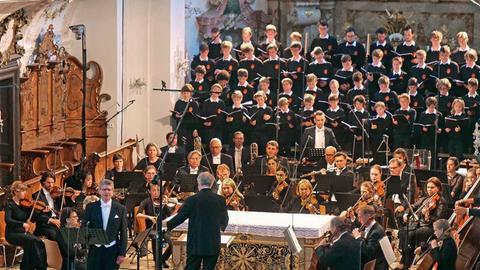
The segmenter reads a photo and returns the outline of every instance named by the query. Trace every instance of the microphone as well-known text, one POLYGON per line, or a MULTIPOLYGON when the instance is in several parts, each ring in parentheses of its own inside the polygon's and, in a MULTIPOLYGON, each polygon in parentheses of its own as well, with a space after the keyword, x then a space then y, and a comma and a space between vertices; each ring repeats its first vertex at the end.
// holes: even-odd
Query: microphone
POLYGON ((163 80, 161 80, 161 84, 163 90, 164 89, 166 88, 166 82, 163 80))
POLYGON ((133 104, 135 101, 135 99, 133 99, 129 101, 129 104, 133 104))
POLYGON ((386 134, 384 134, 383 137, 384 138, 388 139, 390 137, 386 134))

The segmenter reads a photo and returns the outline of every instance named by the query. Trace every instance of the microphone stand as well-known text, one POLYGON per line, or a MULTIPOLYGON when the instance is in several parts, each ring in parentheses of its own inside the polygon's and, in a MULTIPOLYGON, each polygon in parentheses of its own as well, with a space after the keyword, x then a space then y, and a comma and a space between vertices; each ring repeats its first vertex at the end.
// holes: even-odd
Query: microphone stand
MULTIPOLYGON (((285 203, 287 197, 291 188, 292 183, 295 181, 297 181, 297 177, 298 171, 297 173, 298 167, 298 163, 296 163, 294 165, 292 176, 290 179, 290 182, 287 188, 287 190, 282 201, 281 206, 280 204, 280 209, 282 209, 285 203)), ((304 146, 300 155, 299 160, 300 163, 303 157, 307 146, 309 141, 311 138, 311 136, 308 136, 304 146)))
MULTIPOLYGON (((160 262, 162 250, 161 246, 162 244, 163 235, 162 226, 157 225, 156 246, 155 254, 156 262, 156 269, 160 270, 162 267, 162 262, 160 262)), ((194 98, 190 98, 187 103, 177 124, 174 130, 173 134, 170 138, 168 145, 172 144, 173 141, 176 136, 190 105, 194 98)), ((160 170, 160 175, 162 176, 159 180, 157 184, 159 185, 160 195, 163 196, 163 190, 162 179, 164 172, 164 166, 168 152, 167 150, 163 155, 162 159, 159 166, 160 170)), ((180 92, 183 90, 177 89, 167 89, 164 81, 162 81, 162 88, 153 88, 154 91, 173 92, 180 92)), ((157 223, 162 221, 162 211, 159 211, 157 218, 157 223)), ((160 209, 163 209, 163 200, 160 200, 160 209)))
MULTIPOLYGON (((354 116, 358 123, 359 123, 362 130, 362 159, 366 158, 365 157, 365 139, 369 139, 370 137, 365 128, 364 125, 363 118, 361 121, 359 118, 356 114, 354 109, 353 114, 354 116)), ((355 149, 355 139, 354 137, 353 143, 354 145, 352 150, 354 153, 355 149)), ((353 153, 352 156, 354 157, 353 153)), ((364 110, 366 110, 365 107, 364 110)), ((352 161, 355 162, 355 161, 356 160, 352 161)), ((363 162, 362 163, 363 165, 363 162)))
POLYGON ((107 161, 108 162, 107 158, 108 152, 108 146, 107 148, 108 142, 108 123, 121 113, 122 113, 130 106, 136 101, 134 100, 130 100, 127 105, 126 105, 109 118, 105 121, 104 125, 105 129, 105 176, 107 175, 108 169, 107 161))
POLYGON ((385 134, 384 134, 382 138, 382 141, 378 147, 377 147, 376 151, 379 153, 385 152, 385 164, 388 165, 388 158, 390 150, 388 140, 389 142, 389 136, 385 134), (380 148, 381 150, 382 145, 384 145, 385 143, 385 151, 381 151, 380 148))

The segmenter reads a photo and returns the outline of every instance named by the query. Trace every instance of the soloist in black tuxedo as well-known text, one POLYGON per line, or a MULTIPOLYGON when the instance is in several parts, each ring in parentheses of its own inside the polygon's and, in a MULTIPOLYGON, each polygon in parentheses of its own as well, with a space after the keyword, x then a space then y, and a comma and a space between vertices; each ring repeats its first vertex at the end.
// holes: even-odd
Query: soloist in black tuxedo
POLYGON ((316 253, 319 258, 320 265, 326 269, 327 266, 331 270, 358 270, 360 262, 359 249, 360 245, 358 241, 349 233, 345 233, 335 242, 330 246, 322 246, 316 249, 316 253))
POLYGON ((375 270, 384 270, 388 269, 388 265, 382 251, 379 242, 380 238, 381 239, 386 235, 382 227, 379 223, 375 223, 365 236, 365 238, 360 238, 361 243, 362 263, 362 270, 366 262, 376 259, 375 270))
MULTIPOLYGON (((90 270, 94 269, 103 270, 117 269, 116 260, 118 256, 125 256, 126 252, 128 236, 127 233, 127 225, 126 208, 118 202, 112 200, 110 212, 106 230, 105 230, 108 242, 117 241, 114 245, 108 248, 104 246, 99 247, 92 245, 89 250, 87 265, 90 270)), ((103 229, 103 224, 101 204, 101 200, 96 202, 89 204, 86 209, 83 222, 89 229, 103 229)))
POLYGON ((220 251, 221 243, 220 244, 221 231, 224 231, 228 224, 229 219, 225 199, 219 195, 212 192, 211 189, 203 189, 196 194, 190 197, 186 200, 177 215, 167 222, 167 229, 171 230, 181 224, 187 219, 189 219, 188 225, 187 246, 187 264, 185 269, 199 269, 203 260, 203 269, 214 269, 220 251))
MULTIPOLYGON (((305 129, 305 130, 302 137, 302 147, 304 147, 307 140, 309 136, 312 137, 308 140, 307 147, 308 148, 315 148, 315 138, 316 134, 315 130, 316 126, 315 126, 305 129)), ((336 151, 340 150, 340 147, 336 140, 335 136, 332 130, 333 129, 327 128, 329 127, 324 127, 325 141, 325 147, 332 146, 333 146, 338 150, 336 151)))
MULTIPOLYGON (((202 157, 201 164, 209 169, 210 169, 210 165, 212 170, 211 174, 216 175, 216 171, 219 164, 213 164, 212 154, 208 153, 207 155, 202 157), (208 158, 208 163, 207 161, 208 158)), ((230 169, 230 176, 232 176, 234 172, 234 168, 232 156, 225 154, 221 153, 220 156, 220 164, 226 164, 230 169)))

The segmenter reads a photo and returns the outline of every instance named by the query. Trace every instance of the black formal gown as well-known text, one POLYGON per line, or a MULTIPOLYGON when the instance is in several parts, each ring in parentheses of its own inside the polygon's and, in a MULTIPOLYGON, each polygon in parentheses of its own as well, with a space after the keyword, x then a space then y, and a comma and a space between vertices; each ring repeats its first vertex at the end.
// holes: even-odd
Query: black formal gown
MULTIPOLYGON (((23 227, 23 225, 28 219, 30 215, 30 210, 19 205, 12 200, 10 200, 7 204, 5 213, 6 227, 6 240, 11 244, 22 247, 24 251, 23 259, 20 265, 20 269, 30 270, 31 269, 47 269, 46 252, 43 241, 38 237, 32 234, 26 233, 23 227)), ((43 215, 34 213, 32 221, 35 221, 47 218, 43 215)))

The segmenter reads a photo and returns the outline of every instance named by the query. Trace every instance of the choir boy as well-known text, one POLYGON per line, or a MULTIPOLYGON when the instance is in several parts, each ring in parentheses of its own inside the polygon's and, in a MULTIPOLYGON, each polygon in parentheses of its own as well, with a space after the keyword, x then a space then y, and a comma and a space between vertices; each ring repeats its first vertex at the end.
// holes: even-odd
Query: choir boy
POLYGON ((393 124, 394 146, 395 149, 400 148, 410 148, 411 144, 411 139, 413 128, 413 124, 416 118, 416 111, 410 107, 410 98, 409 94, 404 93, 398 97, 400 105, 400 108, 395 111, 392 122, 393 124))
POLYGON ((324 59, 325 55, 324 51, 321 47, 317 46, 313 50, 310 55, 315 59, 309 65, 307 69, 307 74, 313 73, 319 78, 318 85, 321 89, 326 90, 329 82, 333 77, 334 73, 333 72, 333 65, 329 62, 324 59))
POLYGON ((409 71, 411 67, 417 64, 417 60, 415 58, 415 54, 419 49, 419 47, 415 44, 414 37, 414 32, 410 25, 409 27, 408 25, 404 27, 403 32, 404 41, 403 43, 398 45, 396 49, 396 55, 402 57, 404 61, 403 64, 403 69, 406 73, 407 72, 409 71))
POLYGON ((214 76, 215 64, 214 60, 208 57, 209 53, 209 49, 208 44, 202 43, 199 48, 200 52, 198 55, 194 56, 194 57, 191 63, 191 69, 192 73, 191 75, 192 81, 195 77, 195 76, 194 72, 197 66, 202 65, 204 66, 206 70, 205 78, 211 85, 215 77, 214 76))
POLYGON ((337 53, 340 54, 350 55, 352 60, 353 67, 357 68, 364 66, 366 53, 363 44, 357 40, 357 36, 354 27, 348 27, 345 32, 345 42, 339 44, 338 48, 337 53))
POLYGON ((195 68, 195 79, 189 83, 194 87, 194 89, 193 98, 197 100, 200 104, 209 97, 210 87, 210 83, 204 78, 206 74, 206 70, 205 66, 201 65, 200 65, 195 68))
POLYGON ((327 21, 322 20, 317 23, 317 29, 319 33, 319 36, 313 39, 310 46, 310 51, 313 51, 315 47, 321 47, 325 53, 324 59, 332 63, 333 59, 333 55, 337 52, 338 43, 334 35, 329 35, 328 31, 329 29, 329 25, 327 21))
POLYGON ((278 105, 280 109, 277 116, 279 125, 278 136, 279 150, 279 154, 283 156, 287 156, 287 157, 291 156, 291 147, 293 146, 295 139, 295 132, 297 129, 298 124, 298 120, 293 111, 289 109, 289 104, 287 98, 282 97, 278 101, 278 105))
MULTIPOLYGON (((394 56, 394 52, 393 54, 394 49, 392 45, 387 41, 388 31, 383 27, 381 27, 377 29, 375 33, 377 37, 377 41, 375 42, 370 45, 370 52, 372 52, 377 49, 380 49, 383 53, 383 63, 387 70, 387 71, 391 70, 392 60, 394 56)), ((369 61, 367 62, 371 63, 372 59, 370 55, 369 57, 369 61)))
POLYGON ((406 72, 402 70, 403 60, 403 58, 399 57, 394 57, 392 60, 392 69, 388 74, 387 76, 389 77, 391 84, 390 83, 390 88, 399 95, 400 94, 405 93, 407 88, 407 81, 408 77, 406 72))
POLYGON ((290 46, 290 50, 293 56, 287 60, 287 69, 285 73, 284 71, 284 76, 291 78, 294 84, 293 89, 294 93, 299 96, 303 95, 304 88, 305 70, 308 65, 308 61, 301 56, 300 53, 302 49, 301 43, 297 42, 293 42, 290 46))

